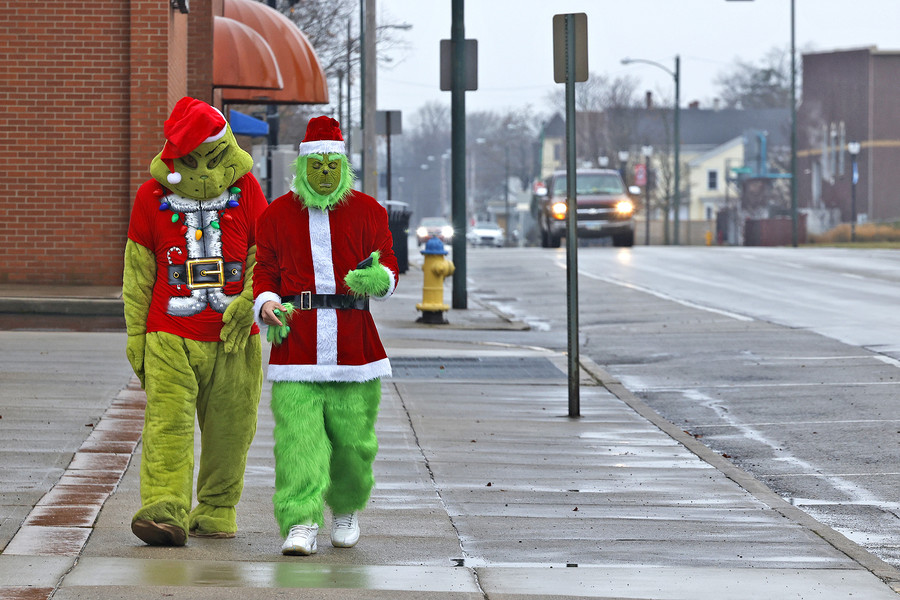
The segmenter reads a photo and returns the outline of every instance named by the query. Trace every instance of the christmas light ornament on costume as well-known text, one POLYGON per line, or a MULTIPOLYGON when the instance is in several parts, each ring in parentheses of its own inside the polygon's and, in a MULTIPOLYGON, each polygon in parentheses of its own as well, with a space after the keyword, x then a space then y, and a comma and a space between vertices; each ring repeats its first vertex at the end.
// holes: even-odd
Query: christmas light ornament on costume
POLYGON ((367 503, 375 480, 372 468, 378 446, 374 428, 381 395, 380 378, 391 374, 391 368, 368 307, 369 299, 385 299, 393 293, 399 277, 386 210, 373 198, 352 189, 353 175, 348 163, 338 121, 324 116, 312 119, 299 149, 291 191, 271 203, 259 220, 257 231, 258 259, 254 280, 255 314, 268 327, 271 350, 267 376, 272 382, 272 409, 275 420, 276 489, 273 499, 276 519, 285 540, 282 553, 308 555, 317 551, 316 535, 324 520, 324 506, 327 502, 333 514, 331 540, 335 547, 353 547, 360 536, 358 514, 367 503))
POLYGON ((128 338, 125 352, 147 395, 141 464, 141 507, 132 519, 132 533, 150 545, 184 545, 188 536, 233 538, 237 529, 235 508, 241 496, 247 451, 255 433, 262 380, 261 344, 253 316, 252 278, 256 259, 255 224, 267 204, 257 181, 251 173, 252 157, 239 147, 221 112, 202 101, 185 97, 178 102, 164 125, 165 145, 149 166, 152 179, 140 186, 135 199, 126 242, 123 293, 128 338), (195 413, 202 431, 196 506, 191 510, 194 463, 194 425, 195 413))

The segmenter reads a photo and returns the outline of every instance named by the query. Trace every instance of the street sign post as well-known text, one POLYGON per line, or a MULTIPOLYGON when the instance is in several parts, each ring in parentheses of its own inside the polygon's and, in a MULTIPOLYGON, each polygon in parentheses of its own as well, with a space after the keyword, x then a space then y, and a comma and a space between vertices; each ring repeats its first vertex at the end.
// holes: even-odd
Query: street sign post
POLYGON ((575 81, 584 82, 588 77, 587 44, 587 18, 585 13, 553 15, 554 64, 554 78, 557 83, 565 83, 567 203, 566 220, 567 288, 568 342, 568 417, 580 417, 580 385, 579 354, 577 236, 577 213, 575 109, 575 81))

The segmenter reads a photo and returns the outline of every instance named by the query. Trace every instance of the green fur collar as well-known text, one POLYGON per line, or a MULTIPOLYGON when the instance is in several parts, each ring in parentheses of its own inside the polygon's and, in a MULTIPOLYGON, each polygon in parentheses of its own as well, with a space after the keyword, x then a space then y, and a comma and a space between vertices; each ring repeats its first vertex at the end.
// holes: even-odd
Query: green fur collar
POLYGON ((351 193, 355 177, 345 155, 339 154, 330 154, 326 156, 314 154, 299 156, 293 164, 294 176, 290 189, 295 192, 306 206, 323 210, 330 209, 344 201, 351 193), (335 190, 326 195, 321 194, 312 188, 308 176, 308 160, 315 160, 323 161, 327 159, 339 159, 341 169, 340 178, 335 190))

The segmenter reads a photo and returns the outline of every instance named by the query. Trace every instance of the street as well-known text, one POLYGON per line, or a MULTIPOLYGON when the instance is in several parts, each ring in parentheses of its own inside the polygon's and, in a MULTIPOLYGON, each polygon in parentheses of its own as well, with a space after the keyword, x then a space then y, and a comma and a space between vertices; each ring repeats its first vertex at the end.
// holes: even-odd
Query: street
MULTIPOLYGON (((900 255, 896 251, 769 248, 635 247, 631 249, 581 248, 578 255, 581 354, 600 364, 655 410, 819 520, 831 526, 891 564, 900 565, 900 507, 896 492, 900 478, 900 423, 896 411, 900 326, 894 315, 900 288, 900 255)), ((509 249, 468 253, 471 293, 532 326, 528 333, 497 332, 496 341, 566 350, 565 250, 509 249)))

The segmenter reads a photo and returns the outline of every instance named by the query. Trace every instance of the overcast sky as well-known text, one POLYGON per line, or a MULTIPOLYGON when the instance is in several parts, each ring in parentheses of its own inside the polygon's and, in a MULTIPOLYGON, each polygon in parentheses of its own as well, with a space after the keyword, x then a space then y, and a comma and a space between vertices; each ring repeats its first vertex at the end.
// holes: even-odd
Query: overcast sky
MULTIPOLYGON (((622 57, 640 58, 660 63, 673 70, 676 53, 681 56, 681 98, 683 107, 695 99, 709 107, 716 94, 715 78, 738 58, 756 63, 773 47, 789 48, 791 0, 553 0, 468 0, 465 4, 465 38, 478 39, 478 90, 466 94, 466 111, 490 110, 503 111, 530 104, 537 112, 548 112, 547 94, 564 86, 553 83, 552 56, 552 19, 554 14, 583 12, 587 14, 589 71, 614 77, 628 74, 639 79, 639 94, 647 90, 674 97, 673 77, 653 65, 621 65, 622 57)), ((404 124, 422 104, 434 100, 450 104, 450 93, 439 91, 439 41, 451 37, 451 0, 377 0, 379 22, 410 23, 412 30, 395 32, 409 43, 406 49, 393 51, 394 65, 379 67, 377 88, 379 110, 403 110, 404 124)), ((799 50, 825 51, 873 46, 881 50, 900 51, 900 0, 795 0, 796 45, 799 50)))

